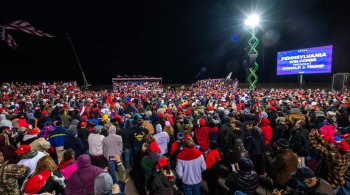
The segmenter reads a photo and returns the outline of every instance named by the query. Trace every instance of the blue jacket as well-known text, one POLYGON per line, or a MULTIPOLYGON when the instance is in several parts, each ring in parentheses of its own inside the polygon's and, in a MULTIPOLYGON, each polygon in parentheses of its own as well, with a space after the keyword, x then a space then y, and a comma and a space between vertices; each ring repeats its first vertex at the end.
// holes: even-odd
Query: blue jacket
POLYGON ((66 129, 62 126, 61 126, 59 127, 58 127, 51 133, 49 137, 49 141, 51 145, 51 146, 56 147, 63 147, 64 145, 65 140, 67 136, 68 130, 66 129))

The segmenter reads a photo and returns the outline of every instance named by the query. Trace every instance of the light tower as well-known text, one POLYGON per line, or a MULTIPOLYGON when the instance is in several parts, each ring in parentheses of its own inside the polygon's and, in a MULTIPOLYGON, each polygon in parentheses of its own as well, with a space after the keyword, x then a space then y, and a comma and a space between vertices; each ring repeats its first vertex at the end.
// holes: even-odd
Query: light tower
POLYGON ((250 85, 249 88, 254 90, 255 88, 256 90, 256 85, 255 85, 258 81, 257 71, 259 67, 258 63, 256 61, 257 55, 258 57, 257 45, 259 44, 259 40, 256 35, 258 31, 258 27, 260 22, 260 18, 258 15, 254 14, 252 15, 251 15, 245 20, 245 24, 246 28, 250 35, 248 42, 249 47, 248 52, 249 61, 248 64, 248 68, 249 72, 248 81, 250 85), (250 63, 251 64, 253 65, 251 67, 250 63))

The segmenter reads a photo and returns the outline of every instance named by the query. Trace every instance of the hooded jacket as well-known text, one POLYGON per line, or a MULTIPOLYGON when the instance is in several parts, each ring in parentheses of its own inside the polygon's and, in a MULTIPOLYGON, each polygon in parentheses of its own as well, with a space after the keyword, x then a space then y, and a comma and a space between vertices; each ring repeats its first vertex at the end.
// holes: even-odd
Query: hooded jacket
POLYGON ((168 153, 168 143, 170 142, 170 138, 167 132, 162 132, 162 126, 159 124, 157 124, 156 127, 156 133, 153 137, 157 143, 160 149, 161 149, 161 153, 162 155, 168 153))
POLYGON ((167 176, 160 172, 156 175, 154 179, 152 188, 155 192, 156 195, 168 195, 173 194, 174 185, 176 181, 176 178, 175 173, 174 175, 172 171, 171 172, 170 176, 167 176))
POLYGON ((60 163, 58 167, 60 173, 64 176, 67 181, 68 181, 70 177, 78 168, 76 161, 70 160, 69 161, 63 162, 60 163))
POLYGON ((216 162, 221 161, 221 156, 218 150, 216 149, 212 149, 214 150, 210 150, 206 157, 206 166, 207 170, 211 169, 216 162))
POLYGON ((201 152, 195 147, 189 148, 185 147, 177 156, 177 160, 176 171, 177 174, 179 179, 181 179, 184 184, 189 185, 199 184, 202 180, 202 171, 206 170, 206 166, 204 158, 201 152))
POLYGON ((320 135, 324 135, 322 136, 326 135, 331 137, 332 138, 333 138, 336 132, 337 131, 335 126, 331 124, 325 124, 327 125, 323 125, 320 129, 320 135))
POLYGON ((120 156, 122 155, 123 147, 123 141, 121 136, 115 134, 116 132, 116 127, 113 125, 112 124, 109 128, 109 135, 103 139, 102 143, 103 147, 103 153, 106 159, 108 160, 110 156, 113 156, 113 158, 115 154, 118 154, 120 156))
POLYGON ((195 139, 196 139, 198 144, 201 148, 203 152, 207 151, 209 148, 209 141, 210 143, 209 134, 209 127, 207 127, 205 123, 206 121, 203 119, 199 119, 200 121, 200 127, 196 127, 194 131, 195 135, 195 139))
POLYGON ((254 194, 259 185, 258 176, 256 172, 254 171, 247 172, 243 172, 239 171, 240 172, 232 172, 229 176, 225 181, 225 185, 230 188, 230 190, 232 193, 239 190, 240 191, 247 194, 254 194))
POLYGON ((70 148, 74 150, 75 154, 75 159, 77 159, 80 155, 85 153, 85 149, 81 140, 77 137, 76 136, 75 132, 71 131, 69 131, 64 143, 64 149, 66 150, 70 149, 70 148))
POLYGON ((66 189, 66 195, 85 194, 94 193, 94 184, 95 178, 104 171, 101 168, 94 166, 91 165, 91 161, 89 156, 85 154, 83 154, 78 158, 76 162, 78 167, 78 170, 73 173, 70 178, 67 182, 66 189))
POLYGON ((270 144, 272 137, 273 130, 272 129, 270 125, 270 121, 268 119, 264 118, 263 118, 262 117, 260 125, 261 124, 260 128, 262 132, 263 138, 264 136, 264 143, 265 145, 270 144))
POLYGON ((49 138, 51 146, 56 147, 60 147, 64 146, 64 144, 67 134, 67 129, 66 129, 62 126, 57 127, 50 135, 49 138))

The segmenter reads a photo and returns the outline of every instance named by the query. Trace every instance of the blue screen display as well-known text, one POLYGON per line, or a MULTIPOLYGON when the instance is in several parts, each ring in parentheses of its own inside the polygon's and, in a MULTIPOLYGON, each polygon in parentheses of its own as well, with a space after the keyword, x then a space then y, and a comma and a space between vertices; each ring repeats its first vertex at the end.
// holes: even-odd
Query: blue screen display
POLYGON ((328 46, 325 46, 310 48, 278 52, 277 57, 277 75, 303 74, 331 73, 332 63, 332 45, 328 46))

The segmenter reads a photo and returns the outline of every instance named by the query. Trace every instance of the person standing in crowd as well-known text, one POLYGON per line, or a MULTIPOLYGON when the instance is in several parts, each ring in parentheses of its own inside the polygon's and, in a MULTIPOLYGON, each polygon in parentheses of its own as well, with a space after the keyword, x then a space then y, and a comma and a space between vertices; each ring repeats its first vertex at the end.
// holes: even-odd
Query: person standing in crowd
POLYGON ((254 170, 254 166, 253 162, 249 159, 244 157, 241 157, 238 162, 238 166, 236 166, 235 170, 227 177, 225 181, 225 185, 230 188, 230 193, 233 194, 238 191, 244 193, 248 195, 253 195, 259 185, 258 176, 256 172, 254 170))
POLYGON ((157 161, 156 168, 157 172, 155 176, 153 181, 152 188, 154 192, 154 194, 159 195, 166 195, 173 194, 174 192, 174 187, 176 180, 176 174, 170 168, 169 160, 166 158, 162 157, 157 161))
POLYGON ((270 123, 269 119, 265 118, 262 118, 260 122, 260 128, 262 133, 261 133, 264 139, 265 148, 268 148, 272 138, 273 130, 271 126, 270 127, 270 123))
POLYGON ((116 184, 117 182, 117 178, 115 172, 116 172, 115 155, 121 156, 122 155, 123 147, 123 141, 121 136, 120 135, 116 135, 116 128, 114 125, 110 125, 112 126, 109 126, 109 132, 108 130, 109 135, 103 139, 102 143, 103 147, 103 154, 106 159, 108 162, 109 168, 109 172, 113 180, 113 183, 116 184))
POLYGON ((298 155, 299 166, 305 166, 305 157, 307 157, 309 153, 310 146, 309 139, 309 131, 305 129, 306 122, 300 120, 298 121, 297 121, 294 128, 292 128, 292 136, 290 142, 291 147, 292 151, 298 155))
POLYGON ((50 143, 43 138, 39 138, 38 135, 40 132, 40 130, 36 129, 28 129, 26 134, 24 136, 22 140, 21 144, 27 145, 29 144, 33 150, 39 151, 42 152, 47 153, 50 147, 50 143))
POLYGON ((121 135, 123 143, 124 155, 124 162, 126 170, 132 166, 132 143, 133 133, 132 124, 130 120, 129 120, 124 123, 126 123, 125 126, 126 127, 121 130, 121 135))
POLYGON ((184 190, 185 195, 200 195, 200 184, 202 180, 202 171, 206 170, 206 166, 204 158, 202 154, 195 146, 194 142, 192 138, 186 138, 184 141, 184 147, 182 151, 177 155, 177 160, 176 171, 178 178, 182 180, 183 185, 182 187, 184 190))
POLYGON ((267 165, 268 175, 272 178, 276 188, 280 189, 284 189, 285 188, 287 183, 292 179, 292 173, 295 173, 297 169, 298 165, 298 158, 296 154, 292 152, 289 148, 289 143, 286 139, 282 138, 280 138, 277 142, 277 154, 274 155, 276 156, 271 156, 271 154, 267 152, 267 165))
POLYGON ((345 141, 341 141, 339 144, 333 141, 336 144, 331 144, 327 143, 324 139, 322 139, 317 129, 313 129, 310 133, 310 142, 312 146, 317 152, 321 154, 324 160, 326 167, 326 179, 331 185, 335 193, 337 192, 339 188, 343 186, 346 182, 346 171, 349 165, 350 156, 349 158, 350 146, 345 141))
POLYGON ((77 159, 80 155, 85 153, 85 149, 83 144, 81 140, 77 136, 76 131, 74 131, 70 130, 69 132, 68 130, 67 136, 64 143, 64 150, 72 149, 74 150, 75 158, 77 159))
POLYGON ((54 122, 54 126, 56 127, 49 137, 50 145, 54 147, 57 155, 57 161, 58 163, 61 162, 64 151, 64 143, 67 136, 68 130, 64 128, 61 120, 57 120, 55 121, 54 122))
POLYGON ((66 192, 65 190, 66 195, 85 194, 93 194, 94 192, 94 184, 96 177, 100 174, 104 172, 104 170, 98 167, 91 165, 91 161, 89 156, 85 154, 84 154, 80 156, 79 157, 76 162, 78 167, 78 170, 73 173, 68 181, 67 180, 66 187, 66 192))
POLYGON ((28 167, 28 171, 26 177, 28 177, 34 173, 36 167, 38 162, 41 158, 45 156, 46 155, 42 152, 34 150, 31 149, 30 145, 22 145, 16 150, 16 154, 18 154, 20 159, 17 165, 23 165, 27 167, 28 167))
POLYGON ((5 161, 4 157, 2 152, 0 152, 0 194, 4 194, 14 195, 21 194, 19 187, 18 180, 21 179, 25 178, 25 175, 26 177, 29 168, 23 165, 9 164, 8 161, 5 161))
POLYGON ((210 140, 209 135, 209 127, 207 127, 206 122, 206 120, 202 118, 198 119, 198 126, 196 127, 195 128, 194 132, 195 136, 194 136, 197 141, 198 144, 204 153, 205 152, 209 149, 209 144, 210 140))
POLYGON ((102 135, 100 135, 100 132, 102 127, 98 125, 97 124, 94 128, 94 129, 92 133, 91 132, 88 138, 89 148, 89 153, 91 157, 91 161, 92 165, 97 166, 101 168, 103 168, 107 166, 107 161, 104 156, 103 153, 103 146, 102 142, 105 137, 102 135))
POLYGON ((75 160, 75 154, 73 149, 67 149, 64 153, 62 162, 58 165, 58 169, 63 176, 65 177, 66 181, 68 181, 70 177, 73 173, 74 172, 78 169, 78 167, 75 160))
POLYGON ((82 141, 86 155, 89 151, 89 147, 88 138, 90 133, 88 129, 87 128, 87 122, 83 121, 82 123, 81 121, 80 127, 77 134, 79 139, 82 141))
POLYGON ((0 134, 0 151, 2 154, 3 159, 4 157, 4 161, 8 161, 9 164, 16 164, 17 162, 17 157, 18 157, 16 153, 15 152, 15 148, 11 145, 10 145, 9 141, 8 136, 0 134), (7 142, 6 140, 7 138, 7 142))
POLYGON ((168 145, 170 141, 170 138, 167 132, 163 131, 162 130, 162 126, 159 124, 157 124, 156 127, 156 134, 153 135, 153 137, 157 143, 159 147, 161 150, 161 155, 167 155, 168 153, 168 145))
POLYGON ((217 145, 218 145, 216 141, 211 141, 210 143, 208 152, 206 156, 205 157, 206 166, 206 170, 203 174, 204 180, 205 178, 208 184, 209 194, 213 194, 213 195, 217 194, 218 184, 218 180, 220 171, 221 161, 221 155, 218 149, 217 150, 217 145))

